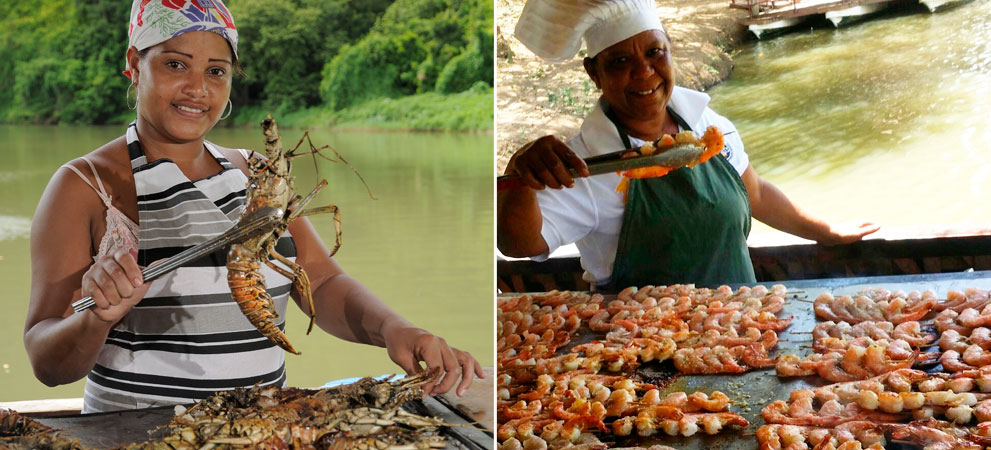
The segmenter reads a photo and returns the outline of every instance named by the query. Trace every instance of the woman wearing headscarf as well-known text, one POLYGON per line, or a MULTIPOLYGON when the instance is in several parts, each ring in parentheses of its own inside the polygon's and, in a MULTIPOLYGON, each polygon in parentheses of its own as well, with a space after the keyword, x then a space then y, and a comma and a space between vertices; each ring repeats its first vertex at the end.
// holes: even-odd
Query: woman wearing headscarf
POLYGON ((798 207, 773 185, 759 177, 750 164, 741 139, 732 123, 708 108, 709 95, 676 86, 669 39, 655 11, 654 0, 528 0, 515 29, 516 37, 539 57, 549 62, 562 62, 574 57, 584 40, 588 52, 582 63, 587 74, 602 94, 595 108, 584 120, 579 132, 565 143, 550 135, 526 144, 511 158, 505 173, 520 176, 527 187, 497 192, 498 247, 504 255, 544 260, 557 247, 576 242, 587 281, 606 291, 650 284, 695 283, 701 285, 756 282, 746 242, 753 217, 773 227, 801 237, 829 244, 853 242, 880 228, 870 222, 833 226, 798 207), (630 179, 626 198, 617 190, 621 175, 609 174, 590 177, 583 159, 625 148, 633 148, 688 129, 699 135, 714 124, 724 134, 725 146, 721 154, 694 168, 681 168, 659 178, 630 179), (575 169, 581 177, 573 178, 567 169, 575 169))
MULTIPOLYGON (((229 107, 232 76, 237 70, 238 33, 228 9, 218 0, 135 0, 132 6, 125 70, 138 115, 123 135, 57 171, 44 192, 33 221, 31 243, 32 266, 31 299, 23 338, 37 379, 52 387, 87 377, 83 413, 193 402, 219 391, 256 384, 286 386, 285 353, 255 329, 232 300, 223 258, 211 258, 205 263, 183 268, 145 284, 140 268, 216 236, 231 228, 244 209, 248 151, 225 149, 204 139, 229 107), (74 314, 69 304, 84 296, 92 296, 96 307, 74 314)), ((421 362, 446 374, 427 393, 444 393, 457 384, 459 396, 482 371, 472 355, 449 346, 443 339, 410 324, 339 267, 308 220, 300 217, 290 224, 289 233, 281 237, 275 250, 302 266, 310 276, 317 324, 330 334, 346 340, 385 347, 393 361, 410 373, 421 371, 421 362)), ((285 318, 292 282, 262 265, 277 312, 285 318)))

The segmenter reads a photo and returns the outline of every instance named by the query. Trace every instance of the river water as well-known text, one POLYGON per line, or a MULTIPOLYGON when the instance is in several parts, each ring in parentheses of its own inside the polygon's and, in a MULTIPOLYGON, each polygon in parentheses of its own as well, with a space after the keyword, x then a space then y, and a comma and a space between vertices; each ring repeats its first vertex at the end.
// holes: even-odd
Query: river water
MULTIPOLYGON (((307 192, 323 177, 330 183, 310 205, 337 204, 342 212, 344 243, 335 258, 351 276, 359 280, 410 321, 445 338, 450 344, 472 352, 483 365, 493 366, 494 280, 492 202, 493 144, 492 135, 314 131, 313 143, 331 145, 359 170, 378 200, 370 199, 362 183, 344 166, 320 160, 316 170, 311 159, 295 160, 296 189, 307 192)), ((35 207, 52 173, 63 163, 84 154, 122 134, 125 127, 53 127, 0 125, 0 140, 3 158, 0 168, 0 283, 4 288, 4 307, 0 322, 0 401, 82 397, 83 381, 50 389, 35 379, 23 347, 22 334, 29 296, 29 232, 35 207)), ((328 380, 401 371, 389 359, 384 349, 348 343, 329 336, 318 329, 306 337, 307 318, 292 305, 286 334, 303 356, 286 355, 290 386, 319 386, 328 380)), ((262 150, 261 129, 215 129, 208 138, 221 145, 262 150)), ((335 239, 330 215, 310 217, 328 245, 335 239)), ((293 145, 302 133, 298 130, 282 130, 285 144, 293 145)))
MULTIPOLYGON (((882 234, 908 228, 971 225, 991 227, 991 210, 988 206, 991 186, 991 0, 977 0, 933 15, 921 7, 898 11, 840 29, 822 27, 802 30, 746 45, 734 57, 735 67, 730 79, 710 90, 713 109, 732 120, 739 129, 755 170, 804 208, 833 222, 865 218, 883 224, 882 234)), ((752 236, 777 232, 756 222, 752 236)))

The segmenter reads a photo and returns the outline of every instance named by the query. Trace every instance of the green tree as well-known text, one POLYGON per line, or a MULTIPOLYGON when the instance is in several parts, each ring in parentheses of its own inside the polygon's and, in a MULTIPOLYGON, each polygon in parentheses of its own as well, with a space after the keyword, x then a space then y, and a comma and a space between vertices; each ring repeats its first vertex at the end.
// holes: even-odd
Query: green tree
POLYGON ((323 66, 335 56, 344 44, 358 40, 374 23, 376 18, 391 4, 391 0, 378 0, 357 2, 344 0, 303 0, 276 2, 261 0, 233 0, 228 3, 239 31, 239 57, 246 75, 245 79, 236 81, 232 97, 237 105, 260 105, 280 112, 305 108, 321 103, 319 88, 323 66))
POLYGON ((337 110, 374 98, 386 96, 394 97, 437 90, 443 70, 449 70, 448 80, 443 83, 444 88, 455 92, 466 89, 478 80, 492 85, 492 57, 483 53, 487 50, 491 54, 492 0, 398 0, 389 7, 367 35, 359 42, 342 50, 331 62, 324 66, 320 91, 325 103, 337 110), (460 55, 465 55, 450 69, 446 69, 452 60, 460 55), (452 77, 469 74, 470 78, 454 82, 452 77))

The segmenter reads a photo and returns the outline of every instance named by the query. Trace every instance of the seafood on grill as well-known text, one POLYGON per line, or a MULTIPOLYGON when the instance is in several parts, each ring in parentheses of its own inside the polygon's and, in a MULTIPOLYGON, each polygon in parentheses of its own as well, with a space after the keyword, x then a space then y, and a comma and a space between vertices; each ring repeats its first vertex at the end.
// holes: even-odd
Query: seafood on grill
POLYGON ((394 380, 365 378, 353 384, 320 390, 255 386, 220 392, 186 409, 177 406, 177 414, 167 427, 171 434, 157 441, 132 444, 120 448, 124 450, 182 448, 209 448, 336 449, 443 448, 447 444, 437 429, 449 425, 439 419, 417 415, 401 409, 402 404, 423 395, 422 386, 437 381, 438 372, 394 380))
POLYGON ((843 295, 836 297, 829 293, 824 293, 815 299, 814 306, 816 317, 822 320, 845 321, 853 324, 865 321, 889 321, 896 325, 904 322, 920 320, 939 303, 934 291, 929 290, 922 292, 915 291, 908 293, 901 291, 890 291, 878 288, 862 291, 854 296, 843 295))
POLYGON ((853 324, 843 321, 835 322, 830 320, 816 325, 812 332, 813 338, 813 349, 817 352, 822 352, 824 347, 821 343, 830 338, 850 340, 862 337, 869 337, 876 340, 886 339, 891 340, 900 339, 905 341, 914 347, 921 347, 930 344, 937 339, 937 335, 928 327, 924 328, 918 321, 909 321, 900 323, 896 325, 888 321, 864 321, 853 324))
MULTIPOLYGON (((919 360, 919 350, 890 352, 888 343, 883 341, 865 345, 851 345, 843 351, 829 351, 825 353, 815 353, 802 357, 788 354, 779 356, 775 365, 778 377, 787 377, 817 375, 829 381, 838 382, 861 380, 903 368, 909 368, 919 360)), ((934 354, 923 354, 925 358, 935 358, 934 354)))
MULTIPOLYGON (((330 252, 331 257, 341 245, 341 223, 340 212, 337 206, 331 205, 309 209, 303 209, 327 183, 324 179, 304 198, 296 195, 290 173, 292 159, 307 155, 320 155, 319 151, 330 146, 315 148, 310 142, 310 149, 303 152, 295 152, 309 135, 305 135, 293 149, 284 150, 275 121, 269 115, 262 123, 267 159, 253 156, 248 160, 250 173, 246 193, 246 207, 241 219, 250 218, 254 212, 264 207, 274 207, 284 212, 283 219, 270 230, 246 241, 232 245, 227 255, 228 282, 234 299, 250 322, 264 335, 287 351, 299 355, 277 325, 278 315, 259 269, 262 262, 278 273, 292 280, 293 286, 302 297, 301 302, 306 305, 311 320, 307 332, 311 331, 314 323, 315 313, 309 279, 302 267, 276 252, 275 247, 279 238, 297 217, 330 212, 334 217, 336 241, 330 252), (268 258, 273 258, 285 267, 276 264, 268 258)), ((347 163, 334 151, 342 162, 347 163)))
MULTIPOLYGON (((777 344, 777 330, 789 323, 775 316, 783 307, 784 286, 702 289, 687 285, 626 288, 607 303, 601 295, 554 291, 544 294, 497 299, 498 379, 497 403, 499 448, 605 448, 598 435, 630 436, 714 434, 749 425, 744 417, 729 411, 730 398, 721 392, 676 392, 663 396, 655 385, 639 380, 634 372, 640 365, 673 359, 688 361, 694 353, 703 357, 691 366, 706 366, 708 347, 727 345, 740 355, 734 365, 749 364, 759 367, 774 363, 766 352, 777 344), (576 345, 570 343, 578 329, 599 334, 599 338, 576 345)), ((713 366, 722 374, 739 369, 713 366)))
POLYGON ((756 433, 760 450, 776 450, 798 448, 814 448, 818 450, 883 450, 888 443, 904 444, 928 450, 979 450, 984 448, 991 440, 967 428, 960 427, 952 423, 933 419, 927 419, 903 423, 880 423, 868 421, 858 421, 848 422, 832 428, 826 427, 802 426, 779 424, 771 424, 760 427, 756 433))
POLYGON ((852 421, 895 422, 914 419, 918 420, 941 417, 959 425, 967 425, 975 419, 979 423, 991 420, 991 368, 955 376, 941 373, 931 374, 911 369, 902 369, 866 380, 840 383, 819 387, 793 391, 787 401, 776 401, 765 407, 762 414, 766 422, 794 425, 830 427, 852 421))
POLYGON ((0 409, 0 450, 34 450, 39 449, 62 450, 83 450, 78 440, 59 437, 56 430, 27 417, 21 415, 15 411, 6 409, 0 409))
POLYGON ((933 309, 936 311, 953 310, 959 313, 968 308, 980 310, 991 303, 991 292, 983 289, 975 288, 966 288, 963 292, 956 290, 948 290, 945 301, 938 303, 933 309))

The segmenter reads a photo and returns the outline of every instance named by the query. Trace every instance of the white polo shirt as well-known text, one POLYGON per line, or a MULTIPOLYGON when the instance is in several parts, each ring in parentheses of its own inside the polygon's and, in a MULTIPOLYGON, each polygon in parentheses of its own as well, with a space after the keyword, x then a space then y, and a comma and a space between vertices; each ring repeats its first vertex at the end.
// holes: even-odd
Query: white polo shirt
MULTIPOLYGON (((621 193, 615 191, 622 177, 615 173, 575 179, 575 188, 538 190, 537 196, 543 219, 541 234, 548 246, 550 252, 531 258, 540 262, 560 246, 575 243, 580 253, 581 264, 585 272, 583 278, 590 283, 603 284, 610 282, 625 207, 621 193)), ((710 97, 704 93, 675 86, 668 104, 699 136, 709 125, 716 125, 724 135, 725 145, 722 153, 741 176, 750 163, 738 132, 733 124, 707 107, 710 97)), ((622 150, 623 143, 614 124, 605 116, 600 100, 596 107, 585 119, 578 134, 568 141, 569 147, 581 158, 622 150)), ((633 147, 644 145, 644 141, 630 137, 633 147)))

